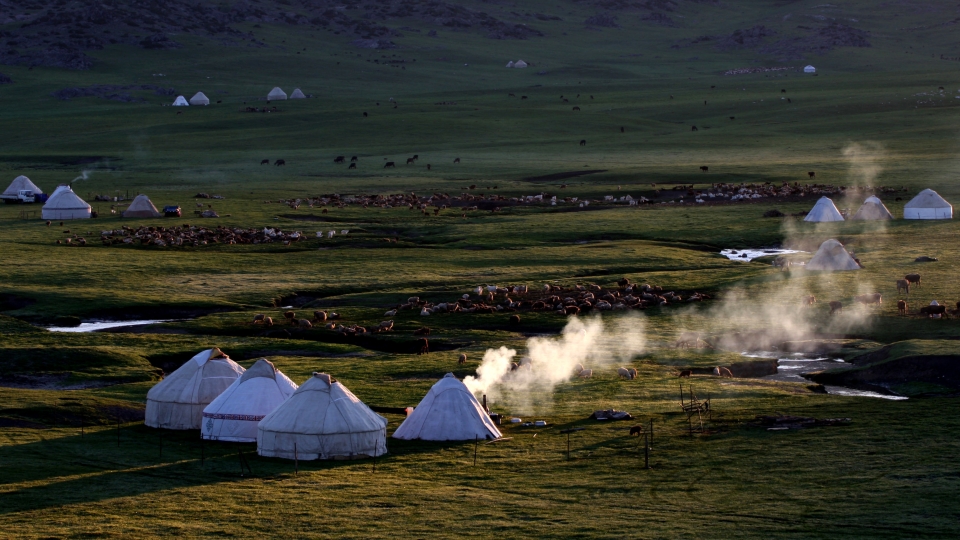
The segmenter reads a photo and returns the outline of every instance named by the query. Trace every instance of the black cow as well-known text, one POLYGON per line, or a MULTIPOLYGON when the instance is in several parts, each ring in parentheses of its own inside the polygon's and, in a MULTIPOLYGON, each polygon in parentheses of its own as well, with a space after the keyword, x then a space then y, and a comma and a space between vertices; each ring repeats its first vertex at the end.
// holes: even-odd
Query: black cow
POLYGON ((277 160, 276 159, 275 166, 285 166, 285 160, 281 159, 277 160))
POLYGON ((586 146, 586 140, 581 140, 579 143, 580 146, 586 146))
POLYGON ((342 156, 338 156, 334 159, 334 163, 344 163, 345 159, 345 157, 341 155, 342 156))
POLYGON ((268 159, 263 159, 260 164, 262 165, 265 164, 269 164, 270 162, 270 160, 268 159))
POLYGON ((385 163, 384 168, 395 168, 395 162, 391 161, 387 161, 389 162, 385 163))

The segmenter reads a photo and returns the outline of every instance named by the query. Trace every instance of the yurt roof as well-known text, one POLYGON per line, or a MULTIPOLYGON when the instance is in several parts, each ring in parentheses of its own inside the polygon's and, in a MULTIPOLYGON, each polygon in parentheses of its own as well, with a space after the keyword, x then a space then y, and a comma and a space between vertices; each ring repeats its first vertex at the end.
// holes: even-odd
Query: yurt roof
POLYGON ((874 196, 869 196, 864 202, 852 218, 854 220, 880 220, 893 219, 893 216, 878 197, 874 196))
POLYGON ((244 368, 234 362, 217 348, 201 351, 176 370, 168 375, 148 391, 145 415, 145 423, 151 427, 175 429, 200 429, 202 409, 224 391, 244 372, 244 368))
POLYGON ((44 192, 37 186, 26 176, 21 175, 16 177, 2 194, 2 196, 17 196, 20 190, 30 190, 35 194, 40 194, 44 192))
POLYGON ((912 200, 905 204, 904 208, 953 208, 950 204, 937 193, 931 189, 925 189, 912 199, 912 200))
POLYGON ((160 213, 147 195, 141 194, 136 196, 128 207, 123 213, 123 217, 156 217, 160 215, 160 213))
POLYGON ((274 87, 269 93, 267 97, 272 100, 276 99, 279 100, 287 99, 287 94, 279 87, 274 87))
POLYGON ((835 239, 829 239, 822 243, 817 252, 806 265, 806 269, 811 270, 841 271, 850 270, 859 270, 860 266, 849 254, 841 243, 835 239))
POLYGON ((528 66, 528 64, 521 59, 514 63, 514 67, 517 68, 524 68, 528 66))
POLYGON ((185 98, 185 97, 181 95, 176 98, 173 104, 175 106, 188 106, 189 104, 185 98))
POLYGON ((804 219, 804 221, 813 222, 823 222, 844 221, 843 217, 831 199, 825 196, 820 198, 804 219))
POLYGON ((255 441, 257 436, 257 423, 283 403, 297 389, 297 385, 265 359, 259 359, 252 367, 247 370, 203 410, 203 423, 200 434, 205 438, 232 441, 255 441))
POLYGON ((383 430, 388 421, 374 412, 339 382, 324 373, 314 373, 312 377, 303 383, 284 404, 265 418, 260 426, 264 430, 303 434, 340 434, 383 430))
POLYGON ((291 94, 288 99, 305 99, 306 97, 304 93, 298 88, 296 88, 291 94))
POLYGON ((449 372, 434 385, 414 410, 394 433, 392 437, 402 439, 443 440, 472 440, 476 438, 491 439, 499 438, 501 434, 479 402, 461 381, 449 372))
POLYGON ((191 104, 209 104, 210 100, 202 91, 198 92, 189 100, 191 104))
POLYGON ((48 199, 43 208, 48 209, 56 209, 60 210, 69 209, 85 209, 89 210, 92 207, 75 194, 69 186, 60 185, 48 199))

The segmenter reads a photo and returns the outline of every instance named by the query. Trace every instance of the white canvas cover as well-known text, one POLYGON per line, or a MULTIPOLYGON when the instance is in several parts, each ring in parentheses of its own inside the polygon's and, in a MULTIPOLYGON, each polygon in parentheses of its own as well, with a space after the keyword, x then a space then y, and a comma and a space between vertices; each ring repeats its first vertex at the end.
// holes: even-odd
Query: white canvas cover
POLYGON ((830 239, 823 242, 814 256, 806 265, 807 270, 841 271, 852 270, 858 270, 861 268, 854 259, 848 253, 840 242, 834 239, 830 239))
POLYGON ((815 67, 811 65, 807 65, 806 67, 805 65, 804 72, 807 73, 814 73, 816 72, 816 68, 815 67))
POLYGON ((74 193, 70 187, 65 185, 60 185, 49 198, 42 208, 41 215, 42 219, 53 220, 84 219, 91 217, 91 206, 74 193))
POLYGON ((0 197, 5 198, 17 198, 18 194, 20 190, 30 190, 35 194, 41 194, 44 192, 38 187, 27 177, 22 175, 16 177, 2 194, 0 197))
POLYGON ((305 99, 306 97, 304 93, 298 88, 296 88, 291 94, 288 99, 305 99))
POLYGON ((274 87, 269 93, 267 97, 268 100, 287 100, 287 94, 283 90, 278 87, 274 87))
POLYGON ((864 202, 852 218, 852 220, 892 220, 893 216, 878 197, 874 196, 869 196, 864 202))
POLYGON ((146 194, 141 194, 136 196, 127 209, 123 212, 122 216, 125 217, 150 218, 159 217, 162 215, 156 208, 146 194))
POLYGON ((185 98, 182 95, 177 97, 173 104, 173 106, 189 106, 189 104, 185 98))
POLYGON ((528 64, 521 59, 514 63, 513 67, 516 68, 524 68, 528 67, 528 64))
POLYGON ((904 219, 952 219, 952 205, 945 200, 934 191, 930 189, 925 189, 904 206, 904 219))
POLYGON ((417 439, 439 441, 462 441, 479 439, 497 439, 502 435, 480 403, 460 380, 455 377, 452 373, 448 373, 434 385, 414 410, 393 434, 394 438, 409 440, 417 439))
POLYGON ((270 362, 264 359, 259 359, 204 409, 201 430, 201 436, 206 439, 236 442, 257 442, 257 424, 293 394, 298 387, 270 362))
POLYGON ((145 424, 150 427, 181 430, 200 429, 203 409, 233 383, 245 370, 217 348, 201 351, 175 371, 167 376, 148 392, 145 415, 145 424))
POLYGON ((291 397, 260 421, 257 434, 258 452, 261 456, 306 460, 325 459, 349 459, 380 456, 386 452, 386 432, 387 420, 375 413, 339 382, 324 373, 314 373, 312 377, 301 385, 291 397))
POLYGON ((190 105, 209 105, 210 101, 208 97, 202 92, 197 92, 189 101, 190 105))
POLYGON ((506 66, 508 68, 512 68, 514 67, 514 63, 513 61, 509 61, 506 66))
POLYGON ((831 222, 844 221, 843 217, 831 199, 827 197, 821 197, 803 220, 807 222, 831 222))

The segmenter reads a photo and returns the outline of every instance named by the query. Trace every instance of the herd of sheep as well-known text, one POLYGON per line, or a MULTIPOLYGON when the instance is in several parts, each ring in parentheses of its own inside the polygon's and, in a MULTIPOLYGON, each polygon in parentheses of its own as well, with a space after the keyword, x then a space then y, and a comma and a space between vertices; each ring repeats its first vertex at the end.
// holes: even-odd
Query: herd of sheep
POLYGON ((135 228, 124 226, 117 230, 102 230, 99 237, 104 245, 135 245, 165 247, 170 246, 198 246, 212 244, 257 244, 278 243, 285 245, 305 240, 306 236, 298 231, 285 232, 277 228, 234 228, 223 226, 212 228, 201 227, 185 224, 181 226, 164 227, 160 226, 142 226, 135 228))

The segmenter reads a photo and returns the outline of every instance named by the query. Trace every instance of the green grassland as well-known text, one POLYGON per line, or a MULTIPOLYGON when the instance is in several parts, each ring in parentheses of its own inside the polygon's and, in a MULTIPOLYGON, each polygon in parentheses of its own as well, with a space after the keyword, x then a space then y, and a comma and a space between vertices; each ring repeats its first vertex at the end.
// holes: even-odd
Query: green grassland
MULTIPOLYGON (((47 192, 82 175, 72 187, 100 213, 93 220, 45 224, 38 205, 0 205, 0 521, 4 535, 19 537, 253 536, 312 537, 956 537, 960 496, 957 388, 950 383, 911 379, 910 367, 931 358, 958 360, 959 320, 897 316, 896 299, 906 299, 912 312, 934 299, 951 306, 960 298, 956 221, 808 224, 793 218, 764 218, 769 209, 792 215, 811 208, 817 197, 695 205, 675 185, 797 182, 904 189, 880 196, 894 215, 923 187, 960 202, 959 64, 938 57, 957 56, 953 6, 853 2, 831 9, 808 2, 679 3, 672 27, 652 25, 633 11, 618 12, 620 28, 589 28, 581 22, 599 10, 589 2, 530 2, 523 8, 563 17, 533 24, 546 35, 525 40, 493 40, 473 31, 439 30, 412 18, 394 50, 357 49, 346 36, 311 27, 240 24, 268 47, 235 46, 207 37, 179 35, 180 50, 148 51, 115 45, 90 53, 97 63, 88 71, 2 66, 15 83, 0 86, 0 185, 24 173, 47 192), (529 336, 559 333, 567 319, 556 314, 523 312, 517 327, 503 314, 422 316, 401 310, 393 333, 352 340, 319 327, 278 336, 249 323, 256 312, 281 320, 283 308, 337 310, 346 322, 373 326, 408 295, 449 302, 483 284, 597 284, 610 288, 623 276, 673 290, 711 294, 711 301, 644 310, 638 317, 647 345, 630 363, 640 380, 620 381, 611 365, 532 397, 532 404, 507 397, 491 409, 549 423, 547 428, 504 426, 505 440, 490 444, 438 444, 389 440, 389 454, 376 461, 299 463, 257 457, 253 445, 242 446, 253 473, 241 475, 236 445, 200 443, 195 432, 161 434, 141 423, 147 389, 201 349, 217 346, 246 367, 264 356, 298 383, 315 371, 330 372, 369 405, 413 406, 442 374, 473 375, 486 349, 505 345, 522 351, 529 336), (678 402, 677 370, 741 362, 739 351, 675 349, 672 344, 684 330, 711 335, 768 331, 789 340, 834 340, 839 354, 865 372, 904 365, 892 389, 911 398, 900 401, 823 394, 815 384, 695 376, 689 383, 715 407, 706 434, 691 436, 678 402), (329 194, 480 193, 517 197, 543 193, 597 201, 608 195, 654 198, 659 188, 668 204, 506 205, 498 212, 451 209, 427 216, 404 207, 291 208, 277 201, 329 194), (691 40, 763 24, 787 38, 823 15, 869 30, 870 47, 838 47, 827 53, 785 62, 751 49, 720 50, 691 40), (100 230, 185 224, 303 231, 309 240, 288 245, 212 245, 184 248, 99 245, 100 230), (841 274, 779 272, 768 257, 744 264, 721 257, 720 249, 792 246, 810 251, 827 238, 839 238, 866 268, 841 274), (88 97, 59 101, 52 91, 96 84, 159 84, 189 97, 202 89, 217 105, 173 109, 168 98, 142 92, 143 104, 88 97), (60 317, 182 319, 138 332, 52 333, 40 328, 60 317), (123 219, 92 197, 147 193, 156 205, 181 204, 182 219, 123 219), (620 408, 655 426, 649 471, 629 425, 588 421, 594 409, 620 408), (850 425, 781 432, 750 426, 756 415, 780 414, 851 419, 850 425), (314 99, 271 103, 279 112, 248 113, 277 84, 289 93, 297 86, 314 99), (425 324, 432 327, 430 355, 411 354, 412 331, 425 324), (923 287, 898 296, 894 281, 913 271, 923 274, 923 287), (785 71, 737 75, 722 72, 750 66, 793 66, 785 71), (882 292, 882 306, 853 306, 855 294, 882 292), (217 210, 218 220, 194 216, 197 202, 217 210), (356 171, 332 161, 338 155, 359 156, 356 171), (77 234, 91 241, 84 248, 56 243, 77 234), (844 314, 828 317, 828 301, 843 301, 844 314), (518 57, 533 64, 523 71, 502 67, 518 57), (554 180, 535 177, 588 171, 592 174, 554 180), (351 233, 318 240, 314 233, 336 229, 351 233), (811 293, 819 303, 800 309, 800 298, 811 293), (570 453, 560 429, 574 427, 570 453), (809 62, 819 68, 815 77, 797 71, 809 62), (936 263, 913 262, 920 255, 939 257, 936 263), (202 191, 224 199, 194 199, 202 191)), ((466 0, 463 5, 501 17, 514 7, 466 0)), ((851 189, 836 205, 855 211, 866 194, 851 189)), ((403 418, 388 415, 390 433, 403 418)))

